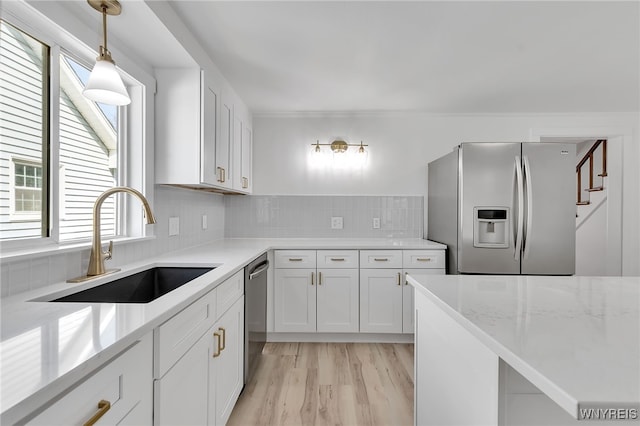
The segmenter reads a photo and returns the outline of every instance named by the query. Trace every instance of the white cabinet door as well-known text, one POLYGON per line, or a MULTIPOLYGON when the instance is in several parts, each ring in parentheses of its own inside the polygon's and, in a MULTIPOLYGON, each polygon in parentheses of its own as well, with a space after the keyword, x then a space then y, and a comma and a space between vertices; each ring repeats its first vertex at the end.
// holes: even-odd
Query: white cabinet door
POLYGON ((154 382, 154 425, 208 425, 208 415, 209 401, 215 397, 210 394, 209 380, 211 364, 210 360, 213 354, 213 336, 211 327, 164 376, 154 382))
POLYGON ((359 332, 359 294, 358 269, 318 269, 317 300, 317 332, 359 332))
POLYGON ((37 416, 26 423, 32 425, 60 425, 83 424, 99 412, 103 412, 98 424, 117 424, 128 425, 151 424, 152 420, 152 367, 150 361, 152 357, 152 337, 149 333, 139 342, 78 385, 43 411, 37 416), (102 401, 109 402, 108 408, 102 401), (100 411, 99 405, 105 408, 100 411))
POLYGON ((231 163, 230 158, 233 134, 233 104, 223 97, 221 104, 220 127, 220 137, 216 144, 216 161, 217 183, 219 186, 232 188, 232 172, 229 167, 231 163))
POLYGON ((315 269, 275 269, 274 304, 275 315, 274 320, 274 330, 277 332, 316 332, 316 302, 315 269))
POLYGON ((206 184, 217 185, 216 162, 217 124, 218 93, 211 82, 207 77, 207 75, 203 70, 202 75, 202 120, 201 127, 202 131, 201 140, 201 162, 200 166, 201 174, 201 181, 206 184))
MULTIPOLYGON (((215 410, 210 406, 210 413, 215 413, 215 424, 220 425, 226 424, 242 389, 244 376, 244 297, 240 297, 234 304, 219 320, 213 327, 220 337, 216 337, 215 342, 217 356, 210 359, 214 365, 213 372, 209 383, 215 383, 215 398, 209 398, 210 404, 215 401, 215 410)), ((210 425, 214 423, 210 417, 210 425)))
POLYGON ((243 191, 252 192, 252 128, 243 122, 242 127, 241 154, 241 187, 243 191))
POLYGON ((360 332, 402 333, 403 306, 402 300, 403 292, 403 278, 401 269, 360 269, 360 332))

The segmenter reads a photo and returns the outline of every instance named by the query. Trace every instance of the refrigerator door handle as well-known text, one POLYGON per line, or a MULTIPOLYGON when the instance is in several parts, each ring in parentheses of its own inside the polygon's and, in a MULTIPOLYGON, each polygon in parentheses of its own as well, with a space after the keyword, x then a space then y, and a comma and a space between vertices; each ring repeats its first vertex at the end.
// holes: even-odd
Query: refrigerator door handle
POLYGON ((523 238, 524 208, 524 196, 523 175, 520 157, 516 155, 515 160, 516 184, 518 204, 518 213, 515 234, 515 241, 514 260, 520 260, 520 253, 522 248, 523 238))
POLYGON ((529 254, 530 244, 527 244, 528 235, 530 235, 532 226, 532 200, 533 196, 532 189, 532 182, 531 169, 529 163, 528 157, 523 155, 524 165, 524 178, 526 186, 527 206, 527 210, 526 227, 524 228, 523 243, 523 258, 527 259, 529 254))

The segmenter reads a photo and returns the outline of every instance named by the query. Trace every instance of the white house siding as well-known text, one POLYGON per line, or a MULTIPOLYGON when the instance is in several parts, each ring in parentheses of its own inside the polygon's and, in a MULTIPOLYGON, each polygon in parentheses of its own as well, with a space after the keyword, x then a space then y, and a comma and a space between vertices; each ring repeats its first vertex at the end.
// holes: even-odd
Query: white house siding
MULTIPOLYGON (((22 36, 6 25, 2 25, 1 51, 2 67, 0 74, 0 225, 2 239, 40 236, 40 221, 17 222, 11 218, 10 192, 11 188, 10 164, 12 156, 41 163, 42 142, 41 79, 40 62, 22 36)), ((60 239, 65 240, 90 237, 92 225, 92 207, 97 196, 106 189, 113 186, 115 182, 109 167, 108 152, 96 134, 66 94, 63 86, 60 101, 60 167, 64 167, 65 182, 60 182, 61 205, 60 214, 60 239)), ((102 235, 113 235, 116 228, 115 218, 116 203, 112 196, 102 205, 102 235)))
POLYGON ((13 158, 30 161, 41 164, 42 160, 42 73, 39 59, 23 37, 11 27, 2 24, 0 35, 0 234, 2 239, 41 236, 41 221, 11 221, 11 204, 10 194, 12 185, 11 164, 13 158))
MULTIPOLYGON (((96 143, 99 139, 93 130, 74 106, 64 92, 61 97, 60 110, 60 164, 65 170, 66 180, 61 201, 64 205, 61 209, 60 234, 62 239, 87 238, 91 236, 92 224, 92 209, 95 200, 103 191, 115 185, 115 181, 109 168, 109 157, 108 152, 102 143, 96 143)), ((113 196, 106 199, 101 210, 101 229, 102 235, 114 235, 115 225, 115 214, 116 204, 113 196)))

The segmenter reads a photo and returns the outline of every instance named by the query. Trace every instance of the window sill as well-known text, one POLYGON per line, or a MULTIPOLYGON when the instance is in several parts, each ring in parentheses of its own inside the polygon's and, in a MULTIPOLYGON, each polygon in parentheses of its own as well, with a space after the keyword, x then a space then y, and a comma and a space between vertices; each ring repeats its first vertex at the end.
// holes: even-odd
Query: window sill
MULTIPOLYGON (((0 263, 23 260, 27 258, 30 259, 68 253, 72 253, 91 248, 91 241, 84 241, 72 243, 49 244, 37 246, 14 248, 6 250, 0 250, 0 263)), ((126 244, 154 240, 156 237, 152 235, 143 237, 130 237, 112 238, 115 246, 126 244)), ((107 243, 110 239, 103 241, 103 246, 107 243)))

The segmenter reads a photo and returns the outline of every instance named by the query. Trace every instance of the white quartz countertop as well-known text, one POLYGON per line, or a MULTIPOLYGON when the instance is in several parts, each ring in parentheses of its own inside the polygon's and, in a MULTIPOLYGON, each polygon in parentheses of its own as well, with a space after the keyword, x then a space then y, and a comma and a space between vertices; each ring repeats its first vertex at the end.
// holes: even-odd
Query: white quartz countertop
POLYGON ((305 238, 301 239, 227 239, 125 265, 120 272, 80 284, 59 283, 36 290, 0 299, 0 424, 12 424, 38 408, 47 401, 129 347, 137 340, 221 283, 265 251, 273 249, 446 249, 444 245, 421 239, 345 239, 331 238, 319 239, 305 238), (53 303, 34 300, 49 300, 92 287, 146 269, 151 266, 217 266, 213 270, 148 304, 82 303, 53 303))
POLYGON ((409 282, 441 308, 479 340, 563 408, 575 418, 580 407, 620 403, 640 406, 640 277, 570 277, 449 275, 441 276, 409 275, 409 282))

